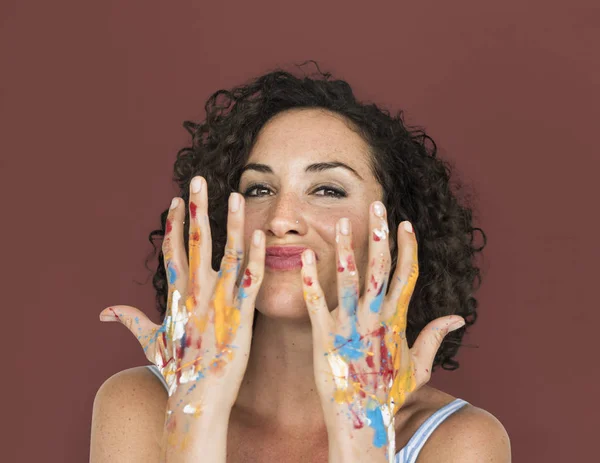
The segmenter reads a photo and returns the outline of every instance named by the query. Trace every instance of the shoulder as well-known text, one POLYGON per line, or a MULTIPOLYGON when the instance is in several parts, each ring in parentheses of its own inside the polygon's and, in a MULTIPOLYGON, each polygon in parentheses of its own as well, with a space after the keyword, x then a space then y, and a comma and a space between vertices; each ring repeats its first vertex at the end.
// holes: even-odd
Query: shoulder
POLYGON ((167 394, 159 379, 147 368, 142 366, 121 371, 107 379, 97 391, 93 404, 91 446, 91 461, 96 463, 108 461, 114 462, 127 461, 158 461, 160 439, 162 435, 167 394))
POLYGON ((423 447, 419 455, 418 462, 433 463, 437 462, 452 463, 488 462, 507 463, 511 462, 511 449, 509 437, 506 430, 502 424, 495 416, 483 409, 467 404, 449 416, 432 434, 423 447))

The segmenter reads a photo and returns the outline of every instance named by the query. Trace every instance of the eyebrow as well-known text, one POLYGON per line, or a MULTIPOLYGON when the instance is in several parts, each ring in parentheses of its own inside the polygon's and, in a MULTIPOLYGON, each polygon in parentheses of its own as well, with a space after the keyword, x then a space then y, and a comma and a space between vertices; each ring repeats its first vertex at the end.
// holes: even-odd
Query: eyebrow
MULTIPOLYGON (((305 172, 311 173, 316 172, 320 172, 336 168, 343 168, 348 170, 354 175, 361 180, 364 180, 358 173, 355 169, 341 162, 335 161, 333 162, 325 162, 310 164, 305 168, 305 172)), ((265 164, 255 163, 250 163, 245 166, 242 169, 240 176, 246 171, 250 170, 270 174, 274 174, 274 173, 271 167, 265 164)))

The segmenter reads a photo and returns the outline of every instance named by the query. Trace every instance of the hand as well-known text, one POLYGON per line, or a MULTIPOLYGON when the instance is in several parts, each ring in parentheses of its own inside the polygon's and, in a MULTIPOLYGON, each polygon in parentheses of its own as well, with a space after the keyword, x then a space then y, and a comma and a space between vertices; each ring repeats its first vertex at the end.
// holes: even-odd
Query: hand
POLYGON ((429 381, 434 357, 444 337, 450 330, 458 328, 455 322, 464 322, 461 317, 453 316, 439 318, 428 324, 418 337, 412 349, 408 348, 405 332, 409 302, 418 277, 417 243, 414 233, 404 229, 405 221, 398 229, 398 262, 390 290, 386 295, 391 259, 386 212, 380 201, 371 204, 370 219, 369 259, 363 296, 359 297, 359 277, 355 264, 350 223, 347 219, 341 219, 337 225, 338 307, 331 314, 325 302, 324 294, 319 284, 312 250, 304 251, 302 272, 304 297, 311 319, 313 338, 315 377, 328 428, 345 434, 348 429, 360 430, 369 425, 372 445, 394 454, 394 415, 412 393, 429 381))
POLYGON ((167 382, 170 398, 177 394, 177 404, 185 413, 197 416, 202 413, 203 403, 231 408, 236 398, 247 364, 251 340, 255 299, 264 273, 265 238, 262 231, 255 232, 249 255, 247 269, 240 275, 240 265, 244 256, 244 198, 236 192, 229 197, 228 237, 219 273, 211 268, 212 243, 210 227, 207 214, 208 207, 206 181, 201 177, 195 177, 190 189, 189 268, 183 240, 184 204, 180 198, 174 199, 166 221, 166 231, 162 247, 168 280, 168 303, 164 322, 160 325, 153 324, 139 309, 127 306, 116 306, 105 309, 100 315, 102 321, 120 321, 137 337, 149 361, 156 365, 167 382), (191 188, 199 184, 201 190, 195 191, 191 188))

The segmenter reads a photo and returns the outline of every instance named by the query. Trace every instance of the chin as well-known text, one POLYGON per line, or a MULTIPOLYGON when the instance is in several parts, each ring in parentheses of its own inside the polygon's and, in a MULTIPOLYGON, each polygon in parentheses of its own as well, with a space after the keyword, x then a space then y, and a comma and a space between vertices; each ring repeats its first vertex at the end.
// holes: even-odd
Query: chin
POLYGON ((309 314, 303 296, 302 286, 299 272, 286 272, 283 278, 273 278, 274 275, 267 273, 260 288, 256 299, 255 306, 257 311, 266 316, 271 318, 304 319, 309 320, 309 314), (295 276, 298 281, 293 281, 295 276))

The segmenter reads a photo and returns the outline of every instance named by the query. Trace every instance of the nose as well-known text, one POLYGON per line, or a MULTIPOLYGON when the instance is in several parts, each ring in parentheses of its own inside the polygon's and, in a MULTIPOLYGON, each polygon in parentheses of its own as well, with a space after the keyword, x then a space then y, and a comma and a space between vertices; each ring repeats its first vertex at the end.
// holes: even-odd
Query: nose
POLYGON ((266 234, 280 238, 284 238, 286 234, 290 233, 297 234, 303 234, 305 226, 300 202, 294 194, 290 194, 280 195, 272 204, 268 216, 266 234))

